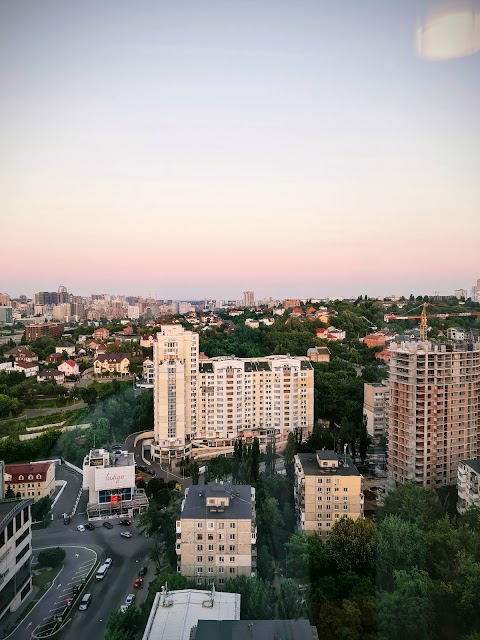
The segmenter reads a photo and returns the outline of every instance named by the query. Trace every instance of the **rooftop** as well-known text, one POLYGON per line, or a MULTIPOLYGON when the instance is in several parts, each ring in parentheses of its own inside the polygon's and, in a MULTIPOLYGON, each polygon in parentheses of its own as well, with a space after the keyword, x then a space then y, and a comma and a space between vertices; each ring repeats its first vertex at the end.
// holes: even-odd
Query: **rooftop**
POLYGON ((469 466, 475 472, 480 474, 480 460, 475 460, 472 459, 468 460, 461 460, 464 464, 469 466))
POLYGON ((356 467, 348 456, 338 455, 333 452, 327 451, 317 451, 316 454, 311 453, 301 454, 296 454, 302 466, 303 471, 305 475, 314 476, 334 475, 349 476, 359 476, 361 475, 356 467), (320 459, 332 461, 338 459, 338 466, 320 467, 317 461, 316 455, 319 455, 324 454, 320 459))
POLYGON ((155 598, 142 640, 190 640, 192 628, 201 620, 240 620, 240 594, 200 590, 187 589, 168 592, 158 592, 155 598))
POLYGON ((313 640, 312 629, 308 620, 199 620, 196 633, 195 640, 242 640, 247 639, 251 640, 313 640))
POLYGON ((181 519, 201 519, 206 518, 214 520, 217 519, 250 519, 252 516, 251 489, 250 485, 233 485, 229 483, 220 483, 212 482, 205 485, 193 485, 189 487, 184 503, 181 515, 181 519), (212 511, 208 510, 206 501, 207 497, 220 497, 223 495, 229 496, 230 500, 224 511, 212 511))
POLYGON ((18 512, 22 510, 25 506, 33 504, 33 498, 27 499, 8 499, 0 500, 0 531, 3 531, 8 524, 18 512))

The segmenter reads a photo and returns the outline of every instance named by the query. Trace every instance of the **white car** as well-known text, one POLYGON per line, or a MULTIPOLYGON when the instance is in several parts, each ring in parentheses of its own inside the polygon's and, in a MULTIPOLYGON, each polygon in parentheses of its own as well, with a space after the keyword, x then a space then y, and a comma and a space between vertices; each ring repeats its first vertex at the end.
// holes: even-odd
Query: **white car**
POLYGON ((109 568, 112 563, 112 558, 106 558, 103 564, 109 568))
POLYGON ((84 533, 85 529, 84 525, 77 525, 77 530, 84 533))
POLYGON ((125 604, 127 607, 131 605, 134 601, 136 596, 134 596, 136 595, 132 593, 128 595, 125 601, 125 604))

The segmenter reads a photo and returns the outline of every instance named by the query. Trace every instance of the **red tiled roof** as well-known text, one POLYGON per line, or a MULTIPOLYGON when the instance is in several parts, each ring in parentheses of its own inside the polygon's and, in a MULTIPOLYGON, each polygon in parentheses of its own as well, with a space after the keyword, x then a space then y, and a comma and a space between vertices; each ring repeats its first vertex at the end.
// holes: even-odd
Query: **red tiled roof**
POLYGON ((69 359, 64 362, 72 367, 75 367, 76 363, 76 362, 70 359, 69 359))
POLYGON ((12 476, 11 482, 14 483, 22 482, 23 480, 19 480, 19 476, 23 476, 24 480, 27 480, 29 475, 33 475, 33 480, 45 481, 47 473, 53 462, 40 462, 36 463, 16 464, 5 464, 5 472, 12 476), (41 474, 41 480, 36 478, 37 474, 41 474))
POLYGON ((17 361, 15 364, 16 367, 27 368, 31 368, 35 367, 38 368, 38 363, 34 362, 31 362, 17 361))

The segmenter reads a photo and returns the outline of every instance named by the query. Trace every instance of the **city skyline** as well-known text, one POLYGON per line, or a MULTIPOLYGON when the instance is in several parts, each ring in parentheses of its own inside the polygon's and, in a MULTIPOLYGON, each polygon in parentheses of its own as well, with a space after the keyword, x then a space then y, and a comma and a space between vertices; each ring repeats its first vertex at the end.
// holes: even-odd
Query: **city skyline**
POLYGON ((145 0, 138 6, 122 0, 69 5, 53 0, 41 3, 3 3, 0 7, 0 39, 2 46, 0 113, 0 212, 4 241, 2 263, 10 268, 1 288, 24 294, 45 288, 44 282, 67 282, 71 291, 133 291, 162 298, 226 298, 250 286, 259 297, 380 295, 395 291, 416 295, 469 287, 479 268, 480 136, 480 55, 432 62, 415 51, 416 28, 422 15, 415 0, 386 5, 376 0, 360 4, 349 0, 326 7, 312 0, 295 7, 280 3, 185 2, 180 6, 145 0))

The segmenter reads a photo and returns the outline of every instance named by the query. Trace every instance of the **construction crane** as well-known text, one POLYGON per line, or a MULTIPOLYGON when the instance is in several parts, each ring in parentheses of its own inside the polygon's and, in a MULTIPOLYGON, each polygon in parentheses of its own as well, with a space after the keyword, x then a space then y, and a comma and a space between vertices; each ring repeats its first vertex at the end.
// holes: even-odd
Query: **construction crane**
POLYGON ((449 317, 463 317, 480 316, 480 312, 470 312, 448 313, 426 314, 426 308, 430 303, 424 302, 416 307, 415 307, 408 312, 408 315, 398 315, 393 313, 385 314, 384 319, 385 323, 400 320, 420 319, 420 341, 425 341, 427 338, 427 318, 436 318, 445 319, 449 317), (422 307, 422 312, 418 315, 411 315, 411 312, 422 307))

